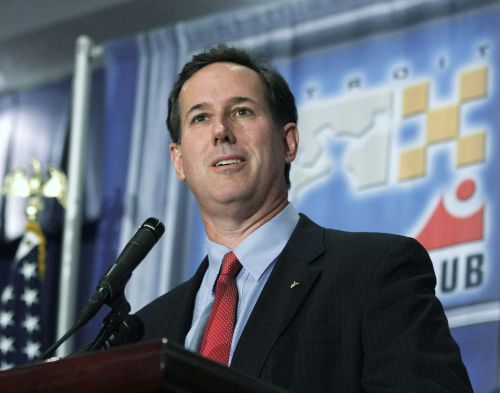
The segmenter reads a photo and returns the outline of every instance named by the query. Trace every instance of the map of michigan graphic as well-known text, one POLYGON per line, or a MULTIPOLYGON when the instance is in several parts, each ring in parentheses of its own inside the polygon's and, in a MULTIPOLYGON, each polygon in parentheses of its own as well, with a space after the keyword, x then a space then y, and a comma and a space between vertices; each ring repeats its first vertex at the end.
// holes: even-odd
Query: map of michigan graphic
POLYGON ((296 199, 308 187, 328 177, 333 173, 334 167, 333 159, 328 151, 327 144, 336 138, 345 139, 348 144, 346 154, 343 171, 347 173, 351 183, 355 189, 362 189, 387 184, 389 175, 389 165, 392 128, 391 123, 392 115, 393 99, 391 91, 385 89, 376 91, 362 92, 356 92, 346 98, 329 98, 307 103, 299 109, 300 146, 298 156, 292 167, 291 176, 292 185, 291 192, 292 200, 296 199))

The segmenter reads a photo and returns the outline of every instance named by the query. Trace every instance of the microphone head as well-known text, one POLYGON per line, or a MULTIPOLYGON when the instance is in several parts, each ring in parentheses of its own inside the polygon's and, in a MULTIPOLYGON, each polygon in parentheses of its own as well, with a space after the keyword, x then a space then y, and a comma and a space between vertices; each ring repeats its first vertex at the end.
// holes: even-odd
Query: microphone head
POLYGON ((151 217, 144 221, 144 222, 141 226, 141 228, 143 228, 151 230, 158 240, 161 236, 162 236, 165 230, 165 226, 164 225, 161 221, 156 218, 152 217, 151 217))
POLYGON ((139 341, 143 337, 145 330, 144 324, 142 320, 136 315, 132 314, 126 316, 120 325, 117 331, 113 333, 110 337, 104 344, 104 348, 107 349, 114 347, 139 341))

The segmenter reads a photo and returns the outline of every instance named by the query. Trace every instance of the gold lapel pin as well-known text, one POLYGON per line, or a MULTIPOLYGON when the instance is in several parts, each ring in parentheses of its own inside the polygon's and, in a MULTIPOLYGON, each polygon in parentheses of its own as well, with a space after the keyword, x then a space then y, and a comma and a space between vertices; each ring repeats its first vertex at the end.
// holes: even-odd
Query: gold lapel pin
POLYGON ((300 283, 296 281, 292 281, 294 282, 290 285, 291 290, 292 289, 300 285, 300 283))

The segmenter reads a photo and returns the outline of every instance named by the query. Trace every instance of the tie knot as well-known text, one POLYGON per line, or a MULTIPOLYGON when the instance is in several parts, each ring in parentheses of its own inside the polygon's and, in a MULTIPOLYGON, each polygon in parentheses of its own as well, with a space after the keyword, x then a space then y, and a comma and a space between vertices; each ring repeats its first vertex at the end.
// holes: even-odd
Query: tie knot
POLYGON ((236 277, 242 267, 235 254, 231 251, 226 254, 223 258, 221 270, 221 275, 226 275, 234 277, 236 277))

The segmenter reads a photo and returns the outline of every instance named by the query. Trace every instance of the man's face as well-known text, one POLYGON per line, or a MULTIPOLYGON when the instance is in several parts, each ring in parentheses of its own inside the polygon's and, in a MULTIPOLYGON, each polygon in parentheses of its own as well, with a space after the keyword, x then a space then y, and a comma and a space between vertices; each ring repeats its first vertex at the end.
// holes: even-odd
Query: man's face
POLYGON ((181 133, 181 143, 170 145, 171 155, 179 179, 186 180, 197 198, 203 213, 218 214, 221 208, 231 207, 257 209, 281 198, 286 198, 286 186, 284 176, 284 166, 294 159, 298 142, 297 126, 291 122, 277 130, 265 96, 265 86, 256 72, 246 67, 232 63, 222 62, 210 64, 201 69, 185 82, 181 90, 179 98, 181 133))

